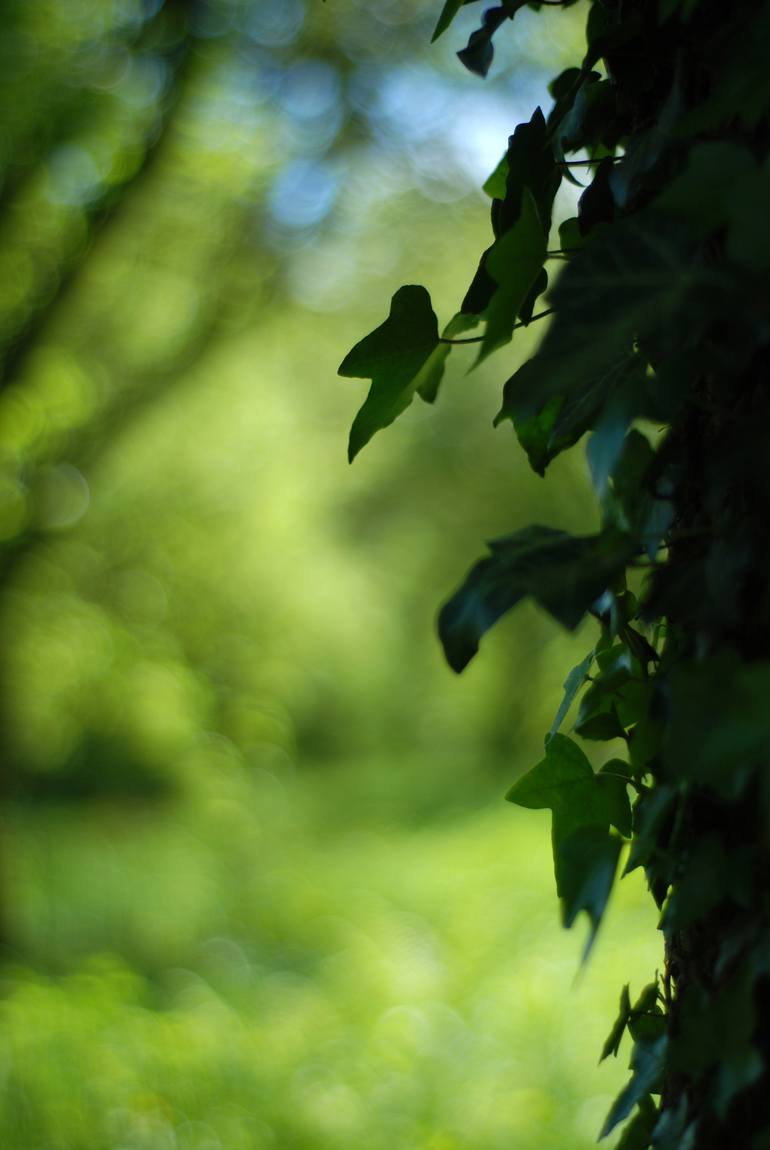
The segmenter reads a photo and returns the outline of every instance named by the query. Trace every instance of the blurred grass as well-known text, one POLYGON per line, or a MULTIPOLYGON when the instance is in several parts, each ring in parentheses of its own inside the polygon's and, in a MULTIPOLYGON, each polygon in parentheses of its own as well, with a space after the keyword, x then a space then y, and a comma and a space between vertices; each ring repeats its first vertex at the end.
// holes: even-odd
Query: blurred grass
POLYGON ((213 747, 201 791, 168 820, 161 812, 106 805, 90 809, 11 812, 7 820, 18 954, 3 976, 0 1138, 4 1147, 90 1150, 94 1147, 158 1148, 375 1147, 550 1150, 589 1147, 624 1073, 624 1062, 594 1067, 623 980, 639 990, 660 958, 647 896, 633 875, 622 884, 588 968, 579 974, 580 931, 565 936, 557 923, 546 819, 500 805, 473 813, 409 825, 371 810, 348 820, 340 776, 331 791, 323 772, 299 780, 283 767, 247 774, 227 748, 213 747))

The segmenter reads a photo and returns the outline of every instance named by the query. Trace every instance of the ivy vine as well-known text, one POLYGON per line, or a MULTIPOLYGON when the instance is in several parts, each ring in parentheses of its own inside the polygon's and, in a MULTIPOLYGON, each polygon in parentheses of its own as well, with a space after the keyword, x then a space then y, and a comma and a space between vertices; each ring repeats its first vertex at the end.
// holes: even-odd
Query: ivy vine
MULTIPOLYGON (((609 1111, 601 1138, 625 1121, 619 1144, 624 1150, 760 1150, 770 1147, 770 589, 767 560, 770 522, 770 397, 767 384, 770 319, 770 2, 709 0, 590 0, 585 56, 551 83, 552 106, 514 128, 503 160, 484 186, 492 201, 492 237, 456 315, 441 332, 426 289, 411 285, 396 292, 386 321, 351 350, 340 374, 372 380, 369 393, 350 430, 350 459, 418 396, 432 404, 455 344, 476 344, 479 361, 508 345, 517 329, 548 317, 538 350, 505 382, 497 424, 510 424, 536 472, 583 439, 603 523, 598 534, 579 538, 539 524, 493 541, 439 614, 438 631, 449 663, 458 673, 472 660, 487 629, 528 596, 570 630, 589 614, 597 621, 597 642, 565 679, 563 702, 545 739, 544 756, 507 794, 514 804, 552 810, 555 875, 565 926, 586 912, 593 941, 617 875, 643 867, 665 937, 665 969, 634 997, 627 986, 601 1057, 616 1056, 627 1031, 632 1041, 631 1078, 609 1111), (576 216, 552 227, 555 193, 579 171, 584 185, 576 216), (598 771, 562 726, 575 708, 574 735, 622 749, 598 771)), ((486 10, 459 59, 481 77, 493 63, 495 35, 523 9, 568 8, 577 0, 504 0, 486 10)), ((460 8, 478 0, 446 0, 433 39, 447 31, 460 8)))

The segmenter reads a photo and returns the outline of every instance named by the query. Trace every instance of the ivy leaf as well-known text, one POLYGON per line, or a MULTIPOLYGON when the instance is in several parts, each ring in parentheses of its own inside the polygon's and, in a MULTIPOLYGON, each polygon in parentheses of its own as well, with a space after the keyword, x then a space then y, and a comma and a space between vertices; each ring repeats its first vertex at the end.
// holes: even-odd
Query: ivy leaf
POLYGON ((637 1042, 634 1047, 631 1061, 632 1077, 615 1101, 601 1130, 600 1139, 605 1137, 622 1121, 629 1115, 634 1107, 657 1086, 663 1071, 668 1038, 664 1034, 651 1042, 637 1042))
POLYGON ((353 422, 350 434, 348 454, 350 462, 377 431, 389 425, 409 406, 416 390, 426 398, 434 398, 444 371, 444 364, 451 346, 440 343, 437 320, 426 288, 415 285, 408 285, 399 289, 393 297, 387 320, 353 347, 337 370, 340 376, 371 379, 372 383, 366 400, 353 422))
POLYGON ((681 86, 677 78, 659 113, 657 119, 646 132, 638 133, 619 164, 615 165, 609 173, 609 183, 615 203, 620 209, 627 211, 632 203, 651 191, 656 191, 659 183, 657 173, 672 145, 676 141, 676 129, 683 112, 683 100, 681 86))
MULTIPOLYGON (((506 796, 507 800, 531 809, 550 809, 552 813, 552 843, 557 892, 562 900, 564 926, 570 927, 582 909, 589 914, 591 929, 584 953, 585 958, 593 942, 610 893, 621 848, 621 840, 609 833, 609 825, 627 825, 631 813, 623 810, 617 780, 595 774, 583 751, 571 739, 555 733, 546 744, 545 757, 511 787, 506 796)), ((626 805, 629 799, 621 782, 626 805)))
POLYGON ((667 784, 660 784, 652 790, 643 791, 635 805, 634 812, 634 835, 624 873, 628 874, 639 866, 648 864, 655 851, 659 849, 663 828, 673 821, 677 792, 667 784))
MULTIPOLYGON (((696 144, 690 151, 683 172, 668 184, 656 201, 657 205, 669 212, 685 219, 703 235, 707 235, 721 226, 732 202, 744 206, 738 189, 745 179, 751 177, 757 168, 753 155, 744 145, 726 141, 709 141, 696 144)), ((754 213, 747 213, 751 219, 754 213)))
MULTIPOLYGON (((521 215, 526 191, 534 200, 542 232, 546 240, 550 230, 554 199, 561 180, 561 171, 556 163, 546 129, 546 122, 541 110, 538 106, 529 121, 518 125, 509 140, 507 152, 492 177, 495 194, 492 206, 493 230, 498 241, 517 223, 521 215), (505 185, 499 197, 502 174, 504 165, 505 185)), ((492 245, 482 254, 477 271, 462 303, 462 312, 480 314, 485 312, 497 288, 497 282, 490 273, 487 263, 496 245, 492 245)))
POLYGON ((752 772, 764 760, 767 753, 767 700, 770 695, 770 662, 743 664, 735 653, 726 650, 705 661, 679 664, 670 674, 668 688, 670 719, 664 745, 664 763, 674 778, 692 779, 708 786, 725 799, 734 800, 745 788, 752 772))
POLYGON ((610 1056, 617 1057, 621 1041, 629 1020, 631 1012, 631 1006, 629 990, 629 984, 625 984, 621 992, 618 1014, 614 1022, 610 1032, 604 1044, 600 1058, 600 1062, 610 1056))
POLYGON ((549 461, 596 423, 611 396, 634 381, 640 366, 634 351, 635 341, 647 335, 659 351, 669 351, 672 338, 680 351, 695 349, 710 315, 719 313, 723 300, 723 273, 695 263, 689 236, 677 227, 666 227, 666 221, 639 217, 599 229, 569 262, 548 298, 556 313, 537 352, 505 385, 503 406, 495 422, 510 418, 535 470, 542 472, 549 461), (694 323, 688 301, 697 288, 699 295, 698 321, 694 323))
POLYGON ((501 159, 493 171, 486 180, 482 189, 491 199, 504 200, 506 192, 506 186, 509 168, 508 163, 508 157, 506 153, 501 159))
POLYGON ((510 138, 506 155, 507 169, 505 194, 500 210, 498 224, 500 232, 504 232, 516 222, 521 212, 525 188, 533 196, 543 231, 547 237, 550 230, 554 198, 561 183, 561 171, 555 159, 546 124, 541 108, 537 107, 529 121, 519 124, 510 138))
POLYGON ((696 1129, 696 1123, 687 1124, 688 1109, 686 1096, 682 1096, 676 1107, 668 1107, 662 1110, 658 1121, 652 1133, 654 1150, 694 1150, 696 1129))
POLYGON ((445 4, 439 17, 431 39, 431 43, 435 42, 451 24, 461 7, 471 3, 476 2, 476 0, 446 0, 445 4))
POLYGON ((631 780, 629 764, 620 759, 612 759, 601 766, 597 777, 605 792, 610 822, 625 838, 630 838, 632 833, 632 815, 627 788, 631 780))
POLYGON ((614 474, 623 454, 628 429, 632 421, 648 408, 645 392, 646 366, 643 356, 633 352, 623 365, 621 377, 616 380, 611 393, 607 395, 600 418, 596 422, 595 429, 588 443, 586 452, 593 488, 601 501, 606 497, 610 480, 614 474))
POLYGON ((461 671, 477 652, 480 639, 498 619, 525 597, 530 596, 568 629, 573 630, 634 553, 636 544, 628 537, 610 531, 587 537, 574 537, 564 532, 541 526, 534 526, 489 543, 491 554, 473 567, 460 588, 441 609, 438 622, 439 635, 449 664, 457 672, 461 671))
POLYGON ((584 910, 588 915, 590 923, 590 931, 583 953, 583 961, 587 958, 594 941, 610 895, 615 876, 622 843, 606 829, 595 825, 581 826, 561 842, 559 847, 561 880, 562 914, 564 924, 568 929, 573 925, 579 913, 584 910))
POLYGON ((639 1100, 637 1112, 634 1117, 624 1129, 615 1150, 647 1150, 658 1116, 658 1110, 650 1095, 646 1095, 639 1100))
MULTIPOLYGON (((703 918, 722 901, 725 895, 730 876, 731 860, 727 856, 720 838, 715 835, 708 835, 695 843, 686 861, 683 871, 664 909, 659 928, 668 932, 684 930, 698 920, 703 918)), ((745 888, 751 887, 748 881, 745 888)))
MULTIPOLYGON (((557 733, 551 736, 546 745, 544 758, 514 784, 507 793, 506 799, 518 805, 532 809, 549 809, 553 812, 556 837, 563 838, 579 827, 590 825, 606 828, 611 824, 623 831, 628 825, 631 816, 626 794, 625 809, 619 795, 618 780, 594 772, 585 754, 575 742, 566 736, 557 733)), ((626 790, 620 781, 623 795, 626 790)))
POLYGON ((594 657, 593 649, 585 658, 570 671, 563 685, 564 695, 550 728, 546 740, 550 739, 559 729, 571 706, 578 692, 588 679, 590 670, 594 657))
MULTIPOLYGON (((482 77, 486 77, 494 56, 492 37, 504 20, 513 18, 518 10, 527 4, 530 0, 503 0, 499 7, 486 9, 483 14, 481 27, 471 34, 466 48, 457 53, 458 59, 472 72, 482 77)), ((454 0, 448 0, 433 36, 434 41, 440 33, 451 21, 461 5, 454 0), (447 9, 449 18, 442 25, 447 9)), ((474 0, 463 0, 464 4, 474 0)))
POLYGON ((653 1042, 666 1033, 666 1019, 659 1005, 659 992, 657 975, 655 980, 645 986, 632 1007, 628 1025, 632 1037, 636 1043, 649 1043, 653 1042))
POLYGON ((510 341, 517 315, 525 302, 545 260, 547 243, 531 192, 525 189, 522 198, 521 211, 516 223, 499 238, 487 254, 486 269, 497 285, 487 311, 487 326, 477 361, 478 364, 492 352, 510 341))
POLYGON ((559 224, 559 233, 560 245, 563 250, 569 252, 573 252, 585 244, 585 238, 580 231, 579 224, 577 217, 570 217, 559 224))
POLYGON ((494 57, 494 50, 492 40, 494 34, 508 16, 514 14, 508 12, 504 6, 487 9, 483 14, 481 26, 471 34, 467 46, 456 54, 459 59, 469 71, 483 78, 486 77, 494 57))

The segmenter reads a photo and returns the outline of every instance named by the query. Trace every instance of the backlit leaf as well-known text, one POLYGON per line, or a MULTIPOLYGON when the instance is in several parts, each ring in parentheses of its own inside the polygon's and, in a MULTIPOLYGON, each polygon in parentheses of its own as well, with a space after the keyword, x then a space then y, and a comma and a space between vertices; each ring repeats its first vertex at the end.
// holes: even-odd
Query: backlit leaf
POLYGON ((570 671, 563 685, 564 695, 561 703, 555 716, 547 737, 548 739, 557 732, 568 712, 577 694, 588 678, 594 655, 593 649, 585 658, 570 671))
POLYGON ((338 374, 349 377, 372 379, 370 391, 351 428, 348 453, 350 462, 376 432, 392 423, 410 404, 416 391, 430 398, 434 397, 444 371, 444 364, 451 345, 440 343, 437 320, 427 290, 421 286, 409 285, 399 289, 393 297, 387 320, 353 347, 341 364, 338 374))
POLYGON ((489 543, 491 554, 472 568, 463 584, 444 606, 439 614, 438 629, 448 662, 455 671, 461 671, 475 654, 482 636, 503 614, 529 595, 568 629, 574 629, 617 574, 622 571, 635 550, 635 544, 628 537, 610 532, 588 537, 574 537, 564 532, 541 526, 532 527, 489 543))
POLYGON ((522 200, 520 215, 515 224, 497 240, 487 254, 486 269, 497 285, 487 311, 487 325, 478 361, 511 340, 516 318, 543 266, 546 252, 546 240, 533 197, 525 188, 522 200))

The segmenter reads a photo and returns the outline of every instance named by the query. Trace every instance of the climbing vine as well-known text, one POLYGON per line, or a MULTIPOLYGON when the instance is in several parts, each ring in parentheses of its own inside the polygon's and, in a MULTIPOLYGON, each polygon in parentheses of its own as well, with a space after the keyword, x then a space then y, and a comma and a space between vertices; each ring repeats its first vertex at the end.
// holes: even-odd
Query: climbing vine
MULTIPOLYGON (((510 343, 517 328, 545 319, 543 337, 535 353, 505 382, 497 424, 510 424, 536 472, 583 439, 603 522, 599 533, 581 538, 538 524, 494 541, 439 613, 439 633, 449 664, 459 673, 474 656, 487 629, 526 596, 572 630, 589 614, 597 626, 595 645, 567 676, 562 704, 545 739, 544 758, 513 785, 507 797, 518 805, 552 810, 555 875, 565 926, 587 912, 590 948, 617 876, 643 867, 665 939, 665 969, 634 997, 626 986, 602 1056, 616 1056, 627 1030, 632 1043, 630 1079, 609 1111, 601 1137, 623 1123, 622 1150, 761 1150, 770 1146, 770 594, 767 535, 770 522, 770 398, 767 385, 770 318, 770 2, 741 0, 593 0, 587 5, 586 55, 550 83, 551 107, 515 127, 503 159, 484 186, 492 201, 492 236, 460 307, 441 333, 426 289, 407 285, 394 295, 387 320, 346 355, 339 373, 372 381, 350 432, 350 460, 418 396, 429 403, 437 397, 446 361, 456 344, 476 344, 478 361, 510 343), (576 216, 552 226, 554 199, 563 179, 582 184, 576 216), (572 712, 576 737, 621 749, 596 772, 578 741, 560 731, 572 712)), ((459 59, 482 78, 493 63, 494 38, 523 9, 568 8, 577 0, 503 0, 485 11, 459 59)), ((433 39, 447 31, 460 8, 477 0, 446 0, 433 39)))

